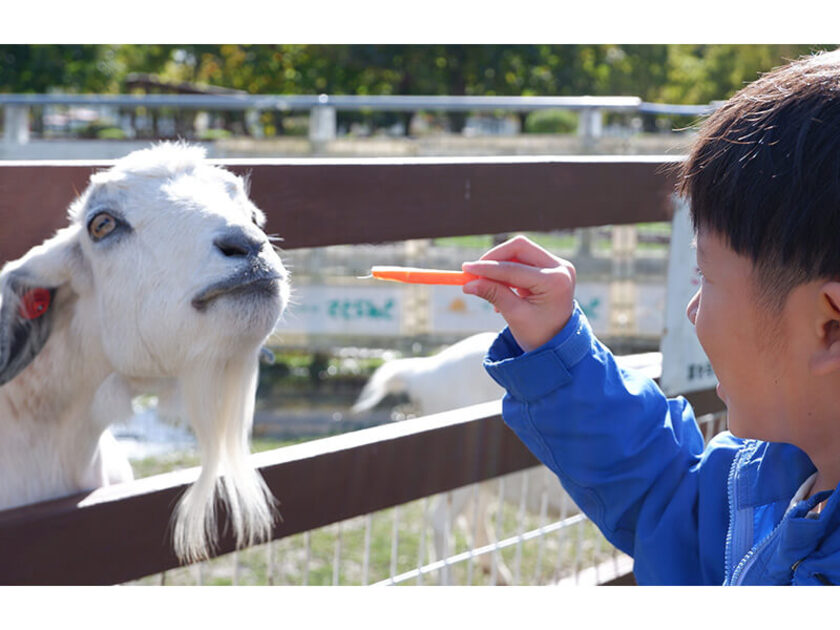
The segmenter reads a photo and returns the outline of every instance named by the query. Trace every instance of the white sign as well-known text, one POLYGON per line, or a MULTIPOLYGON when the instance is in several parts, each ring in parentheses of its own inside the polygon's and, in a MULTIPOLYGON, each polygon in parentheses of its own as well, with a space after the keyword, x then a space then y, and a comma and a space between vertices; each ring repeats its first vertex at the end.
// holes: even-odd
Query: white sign
POLYGON ((665 312, 665 324, 661 347, 663 361, 660 385, 664 392, 669 395, 712 388, 718 383, 709 361, 697 339, 694 328, 686 315, 686 306, 700 286, 700 277, 696 262, 696 252, 692 242, 694 235, 691 223, 688 204, 682 199, 676 199, 669 255, 667 281, 667 297, 665 312))
POLYGON ((590 324, 594 333, 599 336, 605 334, 609 331, 610 308, 610 288, 608 283, 601 283, 583 282, 575 285, 575 298, 590 324))
MULTIPOLYGON (((458 286, 437 286, 423 287, 425 298, 418 300, 409 287, 393 283, 361 282, 357 284, 302 284, 294 286, 291 302, 278 327, 278 332, 309 335, 354 335, 392 337, 418 333, 411 314, 419 309, 419 322, 428 322, 428 331, 435 333, 468 335, 479 332, 503 330, 505 322, 489 303, 475 296, 465 295, 458 286)), ((576 285, 575 297, 597 335, 609 334, 611 301, 610 284, 605 282, 583 282, 576 285)), ((640 332, 656 334, 662 329, 664 288, 656 286, 640 286, 637 316, 640 332)))
POLYGON ((348 286, 302 285, 294 288, 291 302, 277 331, 311 334, 351 334, 397 336, 401 335, 401 318, 403 294, 399 287, 386 286, 348 286))
POLYGON ((666 287, 661 284, 637 284, 636 318, 636 332, 641 335, 652 336, 660 336, 663 330, 664 322, 664 313, 666 309, 666 287))
MULTIPOLYGON (((470 334, 483 331, 501 331, 506 324, 500 314, 496 313, 492 305, 477 297, 463 294, 460 287, 434 286, 431 290, 431 330, 440 333, 459 333, 470 334)), ((585 314, 596 334, 603 334, 608 329, 610 302, 609 285, 605 283, 581 283, 576 286, 575 297, 585 314)))
POLYGON ((487 301, 477 297, 464 294, 460 286, 430 286, 431 330, 440 333, 458 333, 469 334, 485 331, 501 331, 506 324, 504 320, 487 301))

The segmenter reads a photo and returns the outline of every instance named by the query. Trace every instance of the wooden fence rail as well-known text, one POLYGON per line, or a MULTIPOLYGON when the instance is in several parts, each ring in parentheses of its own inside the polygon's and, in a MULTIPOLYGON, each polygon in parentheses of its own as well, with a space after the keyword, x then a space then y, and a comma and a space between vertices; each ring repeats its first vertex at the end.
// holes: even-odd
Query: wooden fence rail
MULTIPOLYGON (((268 231, 284 237, 284 248, 382 242, 414 238, 543 230, 669 220, 673 182, 669 174, 675 159, 625 158, 586 159, 350 160, 343 162, 318 160, 226 161, 232 170, 251 173, 252 198, 269 215, 268 231)), ((273 532, 276 539, 533 466, 538 463, 502 421, 498 403, 490 403, 438 415, 382 426, 252 456, 279 503, 281 518, 273 532)), ((195 469, 157 476, 70 497, 0 512, 0 584, 116 584, 172 568, 178 564, 169 544, 171 512, 179 496, 198 474, 195 469)), ((0 260, 15 259, 64 224, 64 211, 76 191, 82 190, 90 173, 108 162, 74 163, 11 163, 0 165, 0 260)), ((698 415, 723 409, 712 390, 688 396, 698 415)), ((233 541, 223 524, 218 554, 233 550, 233 541)))
MULTIPOLYGON (((669 220, 672 212, 670 198, 675 185, 670 174, 678 160, 672 157, 621 157, 421 159, 273 160, 229 160, 222 162, 238 173, 250 173, 252 200, 268 214, 267 231, 283 238, 282 247, 288 249, 344 244, 374 243, 419 238, 534 231, 669 220)), ((65 210, 76 193, 83 190, 91 172, 109 166, 110 161, 74 162, 0 162, 0 261, 15 259, 66 223, 65 210)))

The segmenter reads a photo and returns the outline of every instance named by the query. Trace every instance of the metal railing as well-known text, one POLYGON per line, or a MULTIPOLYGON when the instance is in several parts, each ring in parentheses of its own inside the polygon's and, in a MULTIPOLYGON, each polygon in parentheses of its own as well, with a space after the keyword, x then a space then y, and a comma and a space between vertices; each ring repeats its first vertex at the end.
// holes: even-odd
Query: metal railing
MULTIPOLYGON (((608 109, 614 111, 636 111, 644 105, 639 97, 547 96, 487 96, 335 95, 211 94, 0 94, 0 106, 38 106, 61 105, 132 107, 161 107, 218 110, 248 110, 307 111, 317 107, 331 107, 337 110, 410 111, 426 110, 453 111, 532 111, 542 109, 608 109)), ((705 111, 700 106, 695 112, 705 111)), ((674 106, 661 105, 665 108, 674 106)))
MULTIPOLYGON (((250 173, 252 198, 268 215, 268 231, 285 237, 284 248, 378 242, 459 235, 540 231, 670 220, 674 158, 583 158, 579 159, 353 160, 346 162, 323 160, 240 160, 226 163, 233 171, 250 173)), ((433 416, 381 426, 254 455, 253 461, 280 502, 283 520, 276 524, 272 538, 281 539, 536 466, 537 462, 504 423, 495 402, 433 416)), ((179 496, 197 476, 195 468, 0 512, 0 582, 10 584, 100 584, 125 582, 179 566, 169 543, 171 512, 179 496)), ((15 259, 64 224, 66 207, 94 171, 108 163, 11 163, 0 165, 0 225, 11 226, 0 233, 0 260, 15 259)), ((687 395, 698 416, 723 409, 712 389, 687 395)), ((232 552, 235 543, 222 525, 218 555, 232 552)))
POLYGON ((579 113, 578 135, 593 140, 602 134, 603 116, 606 112, 699 117, 710 113, 720 104, 716 102, 705 105, 683 105, 643 102, 639 97, 623 96, 490 96, 328 95, 208 94, 0 94, 0 105, 4 110, 5 143, 13 145, 25 144, 30 140, 29 121, 31 108, 63 106, 108 107, 135 110, 140 108, 217 111, 240 111, 249 113, 249 127, 253 135, 261 135, 258 119, 260 112, 309 112, 309 139, 314 143, 323 143, 335 138, 337 133, 336 111, 385 111, 502 112, 517 113, 551 109, 564 109, 579 113))

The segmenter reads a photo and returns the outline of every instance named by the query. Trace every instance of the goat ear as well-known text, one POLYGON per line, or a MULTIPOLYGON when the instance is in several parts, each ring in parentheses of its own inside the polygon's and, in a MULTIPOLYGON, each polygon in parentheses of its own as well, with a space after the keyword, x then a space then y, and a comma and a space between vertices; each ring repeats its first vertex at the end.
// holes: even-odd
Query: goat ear
POLYGON ((55 297, 59 287, 70 284, 73 272, 79 267, 78 262, 81 255, 76 236, 79 230, 67 227, 45 243, 34 248, 19 260, 8 263, 0 273, 0 386, 10 381, 30 363, 45 345, 52 328, 55 297))

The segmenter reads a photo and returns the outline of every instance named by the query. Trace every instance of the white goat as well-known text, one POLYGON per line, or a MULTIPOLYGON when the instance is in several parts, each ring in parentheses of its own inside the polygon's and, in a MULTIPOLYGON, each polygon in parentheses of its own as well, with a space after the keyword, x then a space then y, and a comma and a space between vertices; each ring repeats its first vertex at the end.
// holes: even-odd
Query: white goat
POLYGON ((491 343, 496 338, 496 333, 478 333, 456 343, 431 356, 393 359, 382 364, 368 380, 353 407, 353 411, 357 413, 372 409, 388 395, 406 394, 422 416, 501 398, 505 391, 489 377, 483 368, 482 361, 491 343))
POLYGON ((131 468, 107 427, 132 415, 131 398, 141 393, 157 394, 169 413, 189 420, 198 440, 202 464, 201 474, 180 500, 174 518, 173 545, 180 559, 191 561, 206 557, 215 540, 215 495, 227 502, 238 545, 251 544, 269 534, 275 516, 272 498, 263 481, 247 462, 260 348, 280 317, 289 295, 287 273, 263 231, 264 215, 248 198, 245 181, 230 172, 206 162, 203 148, 166 143, 129 154, 108 170, 91 175, 89 186, 69 207, 69 225, 18 260, 7 263, 0 273, 0 510, 132 479, 131 468))
MULTIPOLYGON (((431 356, 395 359, 383 363, 368 380, 353 407, 356 413, 373 408, 389 394, 406 394, 419 415, 427 415, 498 399, 504 395, 504 389, 494 382, 482 367, 483 359, 497 334, 488 332, 475 334, 452 345, 431 356)), ((474 493, 471 488, 461 488, 452 492, 450 501, 442 500, 435 505, 432 518, 437 559, 443 559, 447 554, 447 532, 452 531, 451 525, 463 516, 466 530, 475 532, 474 546, 481 547, 490 543, 490 507, 496 487, 494 482, 487 482, 480 485, 477 510, 466 510, 474 493), (477 513, 477 522, 471 523, 473 513, 477 513)), ((504 500, 518 506, 523 500, 527 509, 533 513, 540 513, 543 488, 545 484, 548 513, 558 515, 575 512, 576 508, 556 478, 540 469, 535 469, 508 476, 504 488, 504 500)), ((510 570, 500 561, 497 566, 500 583, 510 583, 513 579, 510 570)), ((491 570, 487 556, 482 556, 481 562, 485 572, 491 570)))

